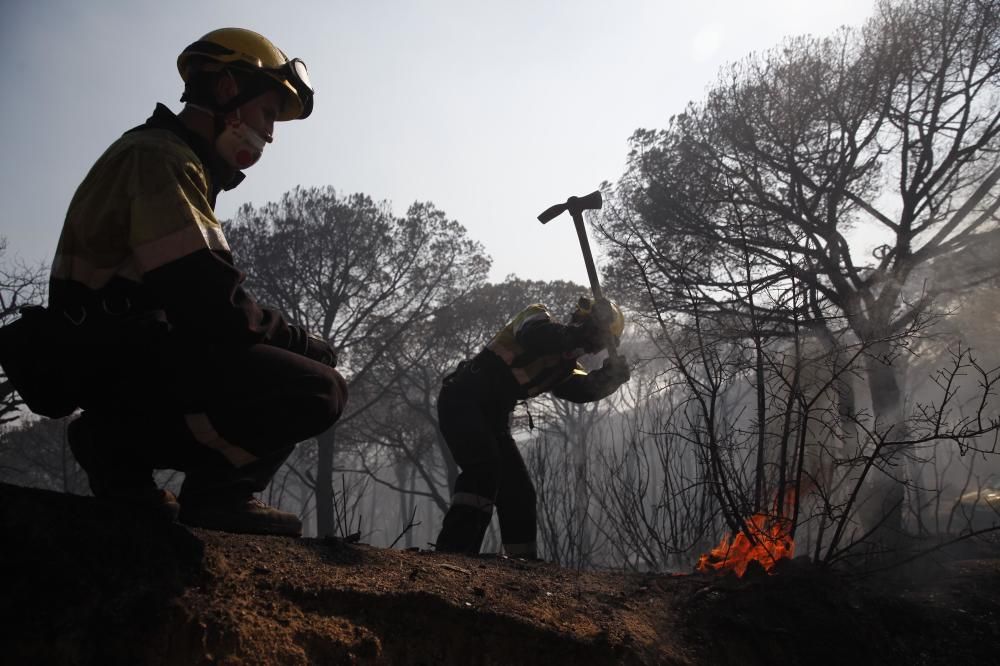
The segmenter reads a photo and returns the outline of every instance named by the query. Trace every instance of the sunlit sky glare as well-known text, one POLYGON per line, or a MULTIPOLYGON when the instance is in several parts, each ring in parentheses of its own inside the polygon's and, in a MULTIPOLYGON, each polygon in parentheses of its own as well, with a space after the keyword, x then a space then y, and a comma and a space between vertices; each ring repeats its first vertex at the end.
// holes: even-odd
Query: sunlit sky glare
POLYGON ((661 128, 690 101, 701 99, 723 65, 777 45, 786 35, 829 34, 842 24, 859 25, 873 10, 875 0, 704 0, 697 2, 642 0, 521 0, 303 1, 292 3, 216 0, 0 0, 0 83, 5 103, 0 135, 4 156, 0 163, 0 234, 8 239, 7 261, 16 256, 29 263, 50 262, 72 192, 100 153, 124 131, 144 121, 158 101, 178 112, 182 85, 175 64, 180 49, 214 28, 238 25, 263 33, 291 56, 306 60, 317 92, 315 112, 308 120, 278 124, 275 139, 238 189, 221 195, 216 211, 220 219, 230 218, 244 202, 259 206, 298 186, 334 186, 342 195, 362 191, 376 200, 389 200, 399 215, 414 201, 430 201, 466 228, 493 259, 492 281, 514 274, 527 279, 588 281, 575 234, 569 219, 542 226, 534 219, 545 207, 618 179, 624 169, 628 138, 636 128, 661 128))

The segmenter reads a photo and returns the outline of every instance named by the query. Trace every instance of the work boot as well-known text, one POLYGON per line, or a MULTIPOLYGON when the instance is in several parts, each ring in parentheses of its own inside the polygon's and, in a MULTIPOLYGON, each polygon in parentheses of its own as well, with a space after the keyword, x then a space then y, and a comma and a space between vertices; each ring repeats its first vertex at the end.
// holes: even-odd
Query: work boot
POLYGON ((453 504, 445 515, 442 528, 435 543, 435 548, 438 552, 461 553, 472 555, 478 554, 483 540, 492 519, 492 509, 488 512, 470 506, 453 504))
POLYGON ((114 454, 99 444, 95 429, 82 415, 67 426, 67 438, 72 453, 87 476, 91 491, 95 498, 149 511, 154 515, 171 522, 177 519, 180 507, 176 497, 169 491, 158 487, 154 481, 150 470, 124 460, 115 460, 114 454))
POLYGON ((302 523, 294 513, 285 512, 269 506, 254 496, 219 497, 209 495, 191 498, 182 494, 181 501, 180 521, 188 526, 235 533, 288 536, 301 536, 302 523))

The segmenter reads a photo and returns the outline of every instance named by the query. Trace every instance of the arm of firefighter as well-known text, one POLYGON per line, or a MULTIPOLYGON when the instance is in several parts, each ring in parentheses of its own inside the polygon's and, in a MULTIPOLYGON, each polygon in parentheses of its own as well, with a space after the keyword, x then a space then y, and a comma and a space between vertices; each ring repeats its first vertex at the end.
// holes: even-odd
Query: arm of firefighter
POLYGON ((569 378, 555 386, 551 391, 555 397, 575 403, 583 403, 596 401, 608 396, 615 391, 630 378, 630 371, 626 358, 619 356, 607 358, 601 368, 586 374, 579 366, 569 378))
POLYGON ((227 242, 207 196, 209 186, 204 172, 182 152, 132 152, 122 169, 132 169, 140 186, 131 201, 130 245, 143 280, 163 306, 169 322, 181 333, 221 344, 267 344, 283 348, 330 365, 336 364, 336 355, 327 342, 288 322, 275 310, 261 307, 242 286, 245 275, 235 267, 227 242))
POLYGON ((163 303, 168 319, 177 330, 202 339, 224 344, 268 344, 286 349, 331 366, 336 366, 337 355, 326 341, 298 326, 291 325, 275 310, 259 306, 242 286, 244 276, 233 264, 228 252, 202 249, 165 264, 144 275, 144 282, 157 294, 159 302, 163 303))
POLYGON ((332 367, 336 367, 338 362, 338 353, 328 341, 317 335, 309 332, 304 327, 289 324, 291 337, 286 347, 306 357, 332 367))
POLYGON ((565 325, 552 321, 547 312, 542 311, 528 318, 518 326, 515 332, 515 337, 519 345, 529 352, 540 355, 557 354, 570 351, 582 346, 578 328, 565 325))

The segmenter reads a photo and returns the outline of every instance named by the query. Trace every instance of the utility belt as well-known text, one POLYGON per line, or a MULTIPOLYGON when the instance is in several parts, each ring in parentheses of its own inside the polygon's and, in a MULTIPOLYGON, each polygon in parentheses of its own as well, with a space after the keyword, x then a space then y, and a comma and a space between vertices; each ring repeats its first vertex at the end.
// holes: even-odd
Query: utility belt
POLYGON ((82 298, 63 299, 51 308, 37 305, 21 307, 19 318, 0 328, 0 366, 27 407, 34 413, 52 418, 66 417, 79 407, 85 394, 86 374, 84 368, 101 362, 101 350, 122 349, 135 342, 144 330, 152 331, 154 326, 165 328, 165 324, 155 318, 154 312, 137 308, 138 301, 121 292, 112 291, 82 298))
POLYGON ((478 381, 491 384, 496 383, 497 379, 510 374, 508 368, 498 356, 492 352, 484 350, 472 358, 461 361, 454 371, 444 377, 441 383, 445 386, 449 386, 459 382, 478 381))
POLYGON ((456 369, 442 380, 442 389, 459 393, 463 399, 474 401, 488 407, 487 411, 510 412, 516 404, 519 388, 508 367, 497 355, 488 350, 484 350, 471 359, 460 362, 456 369))
POLYGON ((74 326, 82 326, 89 318, 91 322, 124 317, 134 311, 130 299, 124 297, 120 299, 102 298, 88 304, 80 303, 74 303, 58 308, 57 312, 74 326))
POLYGON ((90 290, 77 283, 65 281, 58 285, 58 292, 53 291, 50 301, 52 310, 77 327, 87 327, 109 323, 115 324, 126 318, 151 317, 157 309, 140 285, 121 278, 115 278, 99 291, 90 290))

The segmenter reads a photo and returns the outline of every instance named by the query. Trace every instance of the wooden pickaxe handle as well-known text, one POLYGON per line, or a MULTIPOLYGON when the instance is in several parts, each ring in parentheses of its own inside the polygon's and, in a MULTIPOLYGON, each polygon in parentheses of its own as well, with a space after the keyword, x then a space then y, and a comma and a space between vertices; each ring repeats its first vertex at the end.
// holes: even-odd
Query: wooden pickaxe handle
POLYGON ((583 219, 582 212, 571 212, 574 222, 579 240, 585 263, 591 287, 595 301, 602 299, 603 295, 591 250, 583 219))
POLYGON ((595 301, 603 297, 596 268, 583 219, 583 211, 600 209, 603 203, 601 192, 597 190, 583 197, 572 196, 564 203, 551 206, 538 216, 538 220, 544 225, 565 211, 569 211, 571 215, 575 225, 595 301))
MULTIPOLYGON (((538 216, 538 220, 544 225, 565 211, 569 211, 574 222, 586 266, 591 288, 595 301, 604 299, 583 218, 583 211, 601 209, 603 202, 601 192, 597 190, 583 197, 571 197, 564 203, 551 206, 538 216)), ((618 357, 617 345, 613 344, 608 349, 609 357, 618 357)))

